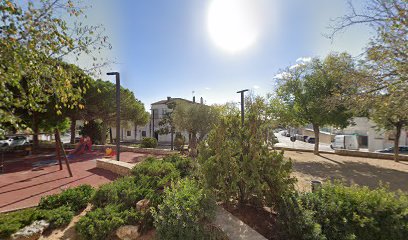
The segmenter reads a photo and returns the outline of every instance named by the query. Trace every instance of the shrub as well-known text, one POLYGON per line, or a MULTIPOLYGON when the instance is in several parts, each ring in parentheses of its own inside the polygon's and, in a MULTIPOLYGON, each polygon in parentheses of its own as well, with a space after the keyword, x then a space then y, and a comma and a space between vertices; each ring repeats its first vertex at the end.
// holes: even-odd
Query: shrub
POLYGON ((141 147, 144 148, 156 148, 158 143, 157 144, 157 139, 155 138, 146 137, 145 139, 144 137, 141 143, 141 147))
POLYGON ((37 220, 35 214, 37 210, 33 208, 31 209, 27 209, 10 213, 0 214, 0 239, 7 238, 12 234, 25 226, 30 225, 33 221, 37 220))
POLYGON ((171 188, 166 188, 163 203, 159 205, 157 210, 152 210, 152 213, 155 220, 155 226, 159 239, 208 239, 208 235, 204 230, 204 226, 207 221, 214 217, 215 203, 212 197, 194 181, 189 179, 183 179, 176 184, 172 183, 171 188))
POLYGON ((49 228, 51 229, 56 228, 67 225, 72 219, 74 214, 68 206, 63 206, 56 209, 48 210, 44 210, 33 208, 18 211, 10 213, 0 214, 0 239, 7 238, 12 234, 24 227, 29 225, 33 222, 37 220, 47 220, 50 224, 49 228))
POLYGON ((183 178, 191 174, 191 173, 193 169, 193 164, 192 159, 182 156, 178 154, 174 154, 174 155, 167 156, 164 158, 163 159, 164 162, 168 162, 172 163, 175 167, 180 173, 180 176, 183 178))
POLYGON ((138 201, 142 199, 153 192, 143 186, 137 185, 134 177, 125 177, 117 179, 113 182, 106 184, 102 185, 95 193, 92 199, 92 204, 96 207, 104 207, 110 204, 118 204, 120 203, 127 207, 134 207, 138 201))
POLYGON ((53 209, 58 208, 62 206, 66 206, 71 208, 74 212, 78 212, 84 209, 87 205, 94 191, 94 189, 89 185, 81 185, 75 188, 70 188, 58 194, 50 195, 51 196, 42 197, 39 204, 39 209, 53 209))
POLYGON ((101 144, 102 136, 102 134, 105 134, 106 136, 106 132, 104 133, 102 133, 102 123, 92 120, 87 123, 84 126, 80 127, 80 131, 79 134, 83 136, 85 135, 89 136, 94 144, 101 144))
POLYGON ((343 240, 356 239, 362 240, 377 239, 405 239, 408 235, 408 196, 402 192, 396 193, 390 192, 385 188, 381 187, 372 191, 366 187, 352 186, 350 188, 337 183, 335 184, 327 184, 317 191, 313 193, 304 194, 302 197, 302 203, 305 208, 314 212, 314 220, 321 225, 323 234, 329 239, 343 240))
POLYGON ((136 212, 133 208, 129 209, 125 209, 122 205, 113 204, 107 206, 103 208, 97 208, 92 211, 88 212, 85 216, 80 219, 76 225, 76 229, 82 239, 93 240, 108 239, 111 234, 118 228, 123 225, 134 224, 138 223, 141 217, 140 213, 136 212))
POLYGON ((132 174, 136 180, 136 184, 140 186, 144 186, 146 188, 154 190, 159 190, 164 188, 164 187, 169 185, 171 181, 174 181, 180 178, 180 174, 172 163, 150 157, 146 159, 141 163, 135 166, 132 170, 132 174))
POLYGON ((72 219, 74 215, 74 212, 70 209, 71 208, 66 206, 62 206, 60 207, 55 209, 49 210, 40 210, 35 214, 39 214, 38 215, 37 219, 42 219, 47 220, 50 224, 49 228, 52 229, 62 227, 68 225, 72 219))
POLYGON ((185 144, 185 137, 179 132, 177 132, 175 136, 174 142, 174 146, 176 150, 181 151, 182 151, 185 144))
POLYGON ((305 209, 302 205, 298 195, 291 195, 283 196, 279 202, 276 206, 277 213, 277 225, 279 230, 279 234, 281 239, 295 240, 324 240, 326 239, 322 232, 321 225, 315 222, 314 217, 314 212, 311 210, 305 209))

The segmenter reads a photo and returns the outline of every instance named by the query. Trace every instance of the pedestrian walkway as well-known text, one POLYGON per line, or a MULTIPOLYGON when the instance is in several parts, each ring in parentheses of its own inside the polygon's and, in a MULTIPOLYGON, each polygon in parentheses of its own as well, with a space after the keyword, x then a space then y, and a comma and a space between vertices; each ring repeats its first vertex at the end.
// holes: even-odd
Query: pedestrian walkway
POLYGON ((216 216, 214 223, 219 228, 226 234, 229 239, 234 240, 265 240, 267 239, 257 232, 240 220, 225 210, 221 207, 217 207, 216 216))

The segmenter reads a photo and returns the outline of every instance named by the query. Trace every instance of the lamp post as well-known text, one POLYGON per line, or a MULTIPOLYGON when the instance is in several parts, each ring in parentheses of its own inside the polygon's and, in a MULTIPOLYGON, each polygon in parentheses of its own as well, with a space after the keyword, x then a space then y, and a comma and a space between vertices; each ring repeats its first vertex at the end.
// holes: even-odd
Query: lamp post
POLYGON ((250 90, 247 89, 246 89, 236 92, 241 94, 241 117, 242 127, 244 124, 244 93, 250 90))
POLYGON ((120 74, 117 72, 108 72, 107 75, 115 75, 116 77, 116 160, 119 161, 120 159, 120 74))

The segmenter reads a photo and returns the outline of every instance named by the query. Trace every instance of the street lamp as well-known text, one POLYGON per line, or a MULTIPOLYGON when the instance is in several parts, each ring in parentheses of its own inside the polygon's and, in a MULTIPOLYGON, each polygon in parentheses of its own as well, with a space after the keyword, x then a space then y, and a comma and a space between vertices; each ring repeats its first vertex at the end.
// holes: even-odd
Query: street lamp
POLYGON ((244 124, 244 93, 250 90, 247 89, 246 89, 236 92, 241 94, 241 117, 242 127, 244 124))
POLYGON ((108 72, 107 75, 115 75, 116 77, 116 160, 119 161, 120 159, 120 74, 117 72, 108 72))

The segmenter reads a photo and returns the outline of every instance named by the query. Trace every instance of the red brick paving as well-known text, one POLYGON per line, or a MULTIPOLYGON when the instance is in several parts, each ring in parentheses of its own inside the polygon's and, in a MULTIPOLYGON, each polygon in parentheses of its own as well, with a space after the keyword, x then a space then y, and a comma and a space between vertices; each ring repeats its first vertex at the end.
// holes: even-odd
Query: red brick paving
MULTIPOLYGON (((70 160, 70 165, 74 176, 70 178, 64 163, 63 170, 59 170, 59 165, 47 166, 34 169, 32 163, 45 160, 56 160, 55 154, 51 151, 45 151, 40 154, 23 157, 23 156, 7 159, 5 166, 5 172, 0 175, 0 212, 3 212, 28 207, 36 206, 42 196, 58 193, 69 187, 74 187, 83 184, 89 184, 96 187, 114 180, 119 176, 106 170, 96 168, 96 163, 95 159, 103 157, 103 153, 98 151, 83 154, 75 157, 70 160)), ((132 162, 138 162, 144 154, 125 152, 121 154, 121 161, 132 162)))

